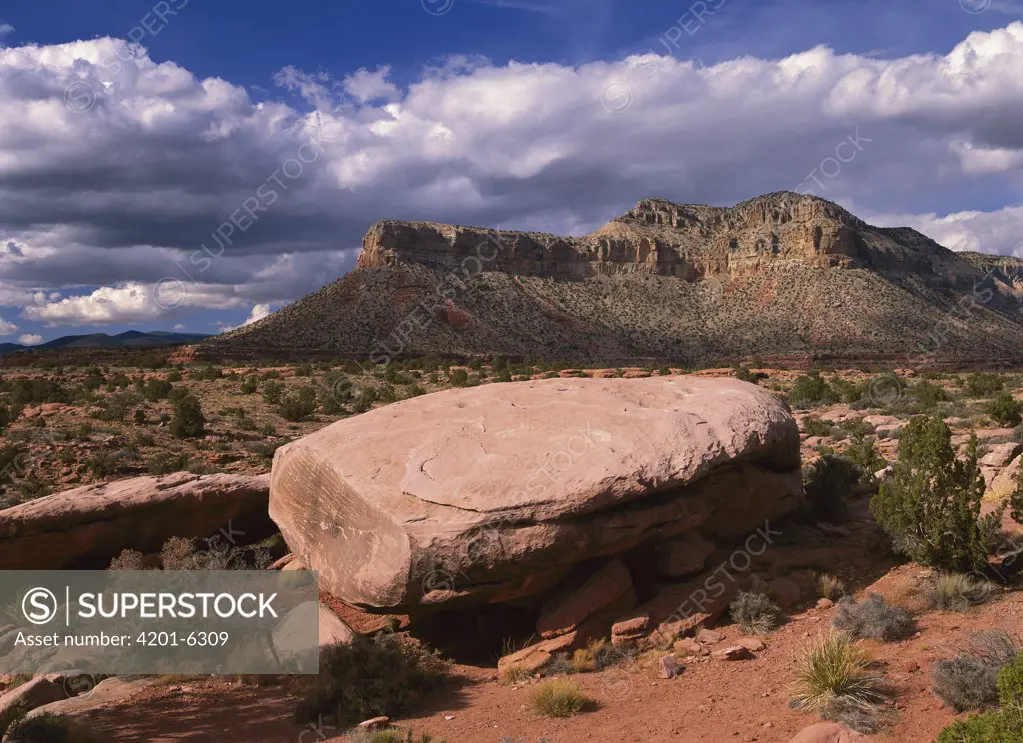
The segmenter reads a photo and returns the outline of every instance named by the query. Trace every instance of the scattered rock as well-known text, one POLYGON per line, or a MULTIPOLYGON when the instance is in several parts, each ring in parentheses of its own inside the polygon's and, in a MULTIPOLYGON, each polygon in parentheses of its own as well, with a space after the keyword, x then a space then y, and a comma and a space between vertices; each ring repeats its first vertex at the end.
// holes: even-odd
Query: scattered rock
POLYGON ((1013 461, 994 476, 989 483, 989 490, 997 497, 1002 498, 1008 495, 1014 490, 1020 468, 1023 467, 1023 454, 1016 457, 1013 461))
POLYGON ((149 677, 128 679, 112 677, 101 681, 86 693, 67 698, 63 691, 58 699, 34 709, 25 716, 29 718, 48 713, 73 718, 80 715, 85 717, 93 710, 109 706, 113 702, 125 699, 142 689, 160 683, 159 677, 149 677))
POLYGON ((766 646, 764 642, 758 638, 750 637, 740 639, 738 643, 751 652, 758 652, 766 648, 766 646))
POLYGON ((696 641, 702 644, 716 644, 724 640, 724 635, 715 631, 707 629, 700 629, 695 636, 696 641))
POLYGON ((753 657, 752 653, 748 648, 743 645, 735 645, 711 652, 711 657, 717 660, 722 660, 733 661, 749 659, 753 657))
POLYGON ((644 611, 621 618, 611 627, 611 640, 612 646, 617 648, 634 643, 642 638, 648 633, 650 625, 650 615, 644 611))
POLYGON ((84 563, 105 567, 105 562, 128 547, 146 553, 158 552, 169 537, 204 537, 229 525, 253 541, 272 535, 275 527, 268 517, 269 477, 226 474, 198 475, 181 472, 159 477, 139 477, 89 485, 43 497, 0 511, 0 564, 6 569, 56 569, 84 563))
POLYGON ((351 643, 355 636, 352 629, 328 608, 317 602, 310 601, 299 605, 284 616, 274 630, 272 638, 275 651, 282 663, 304 651, 306 645, 305 628, 308 624, 310 614, 315 614, 318 625, 318 645, 321 650, 334 645, 351 643))
POLYGON ((580 625, 599 614, 605 615, 607 628, 611 629, 614 618, 635 607, 636 599, 630 574, 622 562, 614 558, 597 570, 579 586, 566 592, 557 594, 542 609, 536 627, 538 633, 545 639, 578 629, 580 625))
POLYGON ((386 716, 378 716, 359 723, 357 727, 367 729, 374 729, 382 727, 386 725, 390 722, 390 718, 386 716))
POLYGON ((674 678, 682 673, 684 667, 677 659, 674 655, 669 654, 664 656, 660 660, 660 668, 658 677, 662 679, 670 679, 674 678))
POLYGON ((834 602, 832 600, 825 598, 820 598, 816 603, 816 608, 819 609, 824 610, 832 608, 834 606, 834 602))
POLYGON ((1011 442, 1010 443, 1000 444, 993 447, 990 452, 983 456, 978 462, 983 466, 1001 468, 1007 466, 1023 449, 1023 444, 1011 442))
POLYGON ((8 712, 15 708, 20 708, 24 711, 30 711, 47 704, 66 698, 66 694, 61 683, 42 676, 31 679, 16 687, 0 695, 0 719, 3 719, 8 712))
POLYGON ((710 654, 706 647, 692 638, 684 638, 673 642, 673 650, 676 654, 684 657, 699 656, 710 654))

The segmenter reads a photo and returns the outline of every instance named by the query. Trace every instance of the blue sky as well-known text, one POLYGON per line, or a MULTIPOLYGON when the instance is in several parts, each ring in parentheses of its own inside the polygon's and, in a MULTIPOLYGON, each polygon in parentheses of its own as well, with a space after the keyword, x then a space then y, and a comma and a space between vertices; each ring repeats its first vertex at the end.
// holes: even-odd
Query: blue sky
POLYGON ((1015 0, 818 1, 506 0, 386 0, 378 2, 174 0, 161 4, 179 12, 156 19, 161 3, 113 0, 100 3, 42 0, 0 7, 0 104, 16 120, 0 126, 0 200, 9 189, 8 212, 0 211, 0 323, 0 341, 49 339, 67 333, 156 328, 212 332, 267 313, 351 269, 361 233, 379 217, 422 218, 581 233, 649 196, 723 204, 794 186, 843 139, 854 136, 870 142, 819 195, 837 200, 866 218, 910 224, 951 246, 1009 253, 1023 235, 1020 77, 1013 58, 1023 49, 1022 3, 1015 0), (342 145, 324 151, 266 217, 201 272, 193 254, 309 133, 314 116, 317 129, 342 145), (138 73, 104 77, 103 60, 135 33, 146 51, 138 73), (155 306, 144 290, 180 280, 172 307, 155 306), (35 130, 31 101, 52 103, 51 127, 35 130), (636 55, 666 55, 649 77, 637 72, 636 55), (67 91, 96 91, 83 112, 68 106, 67 91), (609 110, 603 94, 628 90, 628 111, 609 110), (789 80, 794 66, 808 83, 789 80))

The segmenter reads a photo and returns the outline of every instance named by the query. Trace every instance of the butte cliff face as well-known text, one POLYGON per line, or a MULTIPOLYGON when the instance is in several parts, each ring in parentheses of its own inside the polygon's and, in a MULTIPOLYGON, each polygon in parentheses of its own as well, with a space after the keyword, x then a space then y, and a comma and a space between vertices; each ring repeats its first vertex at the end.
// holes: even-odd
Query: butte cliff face
POLYGON ((371 227, 364 240, 358 268, 377 268, 412 264, 452 268, 478 257, 492 271, 569 280, 576 280, 605 275, 640 273, 674 277, 689 281, 721 276, 741 276, 760 270, 765 263, 794 260, 809 266, 847 266, 859 255, 866 255, 868 248, 859 233, 868 227, 837 205, 819 199, 762 197, 729 209, 695 205, 678 205, 662 200, 647 200, 588 236, 573 238, 541 233, 499 231, 422 222, 381 221, 371 227))
POLYGON ((571 237, 419 222, 379 221, 369 229, 355 270, 336 282, 254 324, 210 340, 201 350, 208 356, 314 352, 380 360, 401 355, 509 355, 601 363, 659 360, 698 365, 757 356, 788 361, 809 358, 962 364, 1023 361, 1023 260, 975 253, 953 253, 910 228, 874 228, 832 202, 785 192, 759 197, 730 208, 647 200, 589 235, 571 237))

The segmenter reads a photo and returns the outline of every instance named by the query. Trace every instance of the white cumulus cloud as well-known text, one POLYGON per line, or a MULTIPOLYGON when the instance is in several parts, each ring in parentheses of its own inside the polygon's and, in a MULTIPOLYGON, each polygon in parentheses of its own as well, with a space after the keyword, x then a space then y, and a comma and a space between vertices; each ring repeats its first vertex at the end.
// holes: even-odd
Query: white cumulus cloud
POLYGON ((400 218, 584 233, 648 197, 724 205, 776 190, 800 188, 847 205, 862 216, 888 215, 955 248, 1011 253, 1023 237, 1023 206, 1013 200, 1023 182, 1023 22, 972 34, 948 51, 897 58, 837 53, 822 46, 780 59, 737 58, 709 67, 651 54, 575 65, 458 59, 426 69, 408 86, 392 83, 388 67, 357 70, 340 79, 288 66, 275 79, 297 102, 255 101, 244 87, 219 78, 202 79, 174 62, 157 62, 120 40, 100 39, 45 46, 0 47, 0 270, 0 306, 23 308, 22 317, 55 326, 174 321, 184 309, 216 311, 280 305, 318 288, 352 268, 365 229, 379 218, 400 218))

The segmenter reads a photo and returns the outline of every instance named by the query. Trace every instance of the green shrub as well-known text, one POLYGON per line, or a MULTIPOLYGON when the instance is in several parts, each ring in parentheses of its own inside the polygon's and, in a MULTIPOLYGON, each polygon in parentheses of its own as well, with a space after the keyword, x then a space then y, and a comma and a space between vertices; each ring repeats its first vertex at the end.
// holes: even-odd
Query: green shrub
POLYGON ((191 394, 186 396, 174 402, 173 414, 169 428, 171 434, 177 438, 193 438, 201 436, 205 433, 205 420, 199 400, 191 394))
POLYGON ((848 501, 852 493, 853 486, 859 481, 862 473, 859 467, 850 460, 840 456, 827 454, 820 457, 811 467, 804 482, 804 490, 812 518, 817 521, 823 521, 834 524, 844 523, 848 518, 848 501))
POLYGON ((730 604, 730 615, 742 632, 749 635, 760 634, 767 634, 777 627, 780 610, 766 594, 749 592, 740 592, 736 599, 730 604))
POLYGON ((468 383, 468 374, 465 369, 458 368, 453 370, 450 375, 449 380, 451 385, 458 387, 466 386, 468 383))
POLYGON ((319 675, 311 680, 305 694, 298 704, 295 715, 300 723, 322 720, 341 726, 352 725, 375 716, 400 714, 412 706, 427 692, 439 686, 447 676, 449 664, 413 641, 384 632, 371 639, 357 635, 350 645, 336 645, 321 652, 319 675))
POLYGON ((137 404, 139 400, 138 396, 131 392, 120 392, 110 394, 100 402, 101 409, 94 417, 106 421, 123 421, 129 410, 137 404))
POLYGON ((255 393, 258 389, 258 381, 253 377, 246 377, 243 381, 240 387, 240 391, 244 394, 247 395, 255 393))
POLYGON ((985 412, 994 420, 1004 426, 1015 426, 1020 424, 1023 419, 1023 405, 1007 392, 1001 392, 985 407, 985 412))
POLYGON ((830 424, 814 416, 808 416, 802 420, 802 428, 803 432, 812 437, 823 437, 831 435, 832 427, 830 424))
POLYGON ((1018 523, 1023 524, 1023 466, 1020 466, 1016 476, 1015 487, 1009 498, 1009 506, 1012 518, 1018 523))
POLYGON ((7 736, 3 739, 9 743, 96 743, 99 739, 82 728, 80 724, 75 723, 65 716, 49 713, 43 713, 28 717, 21 717, 8 726, 7 736))
POLYGON ((794 691, 789 705, 798 711, 821 712, 836 704, 850 704, 864 711, 872 711, 887 698, 881 677, 869 671, 869 659, 860 648, 843 635, 832 634, 823 636, 810 644, 797 660, 794 691))
POLYGON ((580 712, 592 702, 585 694, 579 684, 571 679, 555 678, 540 683, 532 694, 531 703, 533 710, 538 714, 545 717, 565 718, 570 717, 580 712))
POLYGON ((965 647, 953 658, 939 660, 934 664, 932 674, 932 687, 935 694, 946 704, 957 712, 982 709, 994 706, 999 700, 998 674, 1018 657, 1019 649, 1017 642, 1007 632, 996 630, 974 633, 965 647))
POLYGON ((861 479, 867 479, 873 482, 873 474, 886 466, 886 461, 878 455, 873 442, 867 439, 862 435, 854 433, 847 448, 843 451, 842 456, 856 464, 861 469, 861 479))
POLYGON ((940 733, 936 743, 1017 743, 1023 740, 1023 716, 1018 709, 992 711, 954 722, 940 733))
POLYGON ((150 402, 155 402, 169 397, 172 388, 172 384, 166 380, 156 379, 148 379, 141 388, 141 393, 146 400, 150 402))
POLYGON ((176 453, 163 451, 154 455, 149 462, 148 467, 149 474, 156 476, 167 474, 173 472, 185 471, 189 469, 190 463, 190 459, 188 454, 184 452, 176 453))
POLYGON ((830 387, 828 383, 816 373, 799 377, 795 382, 788 395, 790 403, 794 408, 805 408, 834 403, 840 399, 840 394, 830 387))
POLYGON ((96 477, 101 479, 115 472, 118 466, 118 456, 112 452, 105 450, 100 450, 85 460, 86 468, 96 477))
POLYGON ((280 404, 284 389, 284 384, 276 381, 271 380, 265 382, 263 386, 263 398, 264 402, 270 405, 275 405, 280 404))
POLYGON ((311 387, 303 387, 285 396, 279 407, 279 414, 286 420, 294 422, 309 420, 317 409, 316 390, 311 387))
POLYGON ((192 374, 192 378, 194 379, 206 381, 213 381, 219 379, 223 376, 222 370, 216 366, 208 365, 192 374))
POLYGON ((1002 707, 1019 707, 1023 701, 1023 653, 1018 655, 998 673, 996 681, 999 702, 1002 707))
POLYGON ((866 600, 858 603, 853 597, 848 597, 839 602, 837 611, 832 623, 834 628, 857 639, 872 639, 880 641, 891 641, 905 636, 912 627, 912 617, 905 609, 887 604, 879 594, 869 594, 866 600))
POLYGON ((987 564, 988 555, 995 542, 1000 512, 981 519, 981 503, 986 487, 978 467, 976 436, 972 437, 964 461, 958 460, 951 444, 951 432, 943 421, 936 417, 921 417, 911 420, 902 433, 899 459, 895 465, 893 476, 881 484, 878 494, 873 497, 870 507, 878 522, 891 538, 897 549, 917 561, 946 571, 966 573, 981 569, 987 564))
POLYGON ((944 388, 926 380, 923 380, 916 384, 911 390, 913 394, 924 408, 930 408, 939 402, 949 401, 949 397, 944 388))
POLYGON ((1004 387, 1003 379, 999 375, 991 373, 973 373, 967 379, 965 385, 965 390, 970 396, 977 397, 986 397, 1001 391, 1004 387))
POLYGON ((22 406, 41 403, 67 403, 71 401, 70 396, 58 382, 45 378, 30 378, 11 381, 0 386, 0 391, 9 392, 11 405, 22 406))

